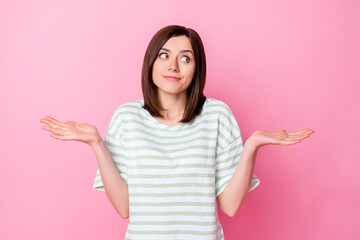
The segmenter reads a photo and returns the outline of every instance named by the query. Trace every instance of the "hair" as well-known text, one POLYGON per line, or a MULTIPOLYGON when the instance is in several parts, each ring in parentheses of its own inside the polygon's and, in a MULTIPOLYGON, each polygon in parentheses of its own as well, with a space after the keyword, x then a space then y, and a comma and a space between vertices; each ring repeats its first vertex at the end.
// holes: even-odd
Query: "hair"
POLYGON ((205 53, 202 41, 198 33, 192 29, 177 25, 169 25, 159 30, 152 38, 147 48, 144 58, 142 70, 142 89, 144 100, 144 104, 143 108, 149 111, 152 116, 162 117, 160 111, 165 110, 161 105, 157 96, 157 87, 153 82, 152 75, 153 65, 157 57, 158 53, 163 46, 170 38, 178 36, 187 36, 189 39, 194 52, 195 65, 195 72, 191 83, 187 89, 187 100, 185 110, 182 118, 179 122, 186 123, 191 122, 195 117, 199 115, 201 111, 206 98, 203 93, 205 84, 206 70, 206 62, 205 53))

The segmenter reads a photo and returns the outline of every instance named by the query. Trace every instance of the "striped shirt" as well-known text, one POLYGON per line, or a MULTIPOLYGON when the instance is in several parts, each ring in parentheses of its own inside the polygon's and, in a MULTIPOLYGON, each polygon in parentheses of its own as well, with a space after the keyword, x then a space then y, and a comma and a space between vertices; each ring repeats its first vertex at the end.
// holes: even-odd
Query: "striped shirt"
MULTIPOLYGON (((128 184, 129 198, 129 223, 124 240, 173 240, 177 239, 218 240, 224 240, 223 230, 218 218, 216 198, 223 190, 235 171, 243 151, 243 143, 239 127, 231 110, 224 102, 211 98, 207 98, 200 114, 189 123, 171 126, 161 123, 151 116, 149 112, 143 108, 144 100, 137 100, 126 103, 118 107, 113 114, 105 139, 105 143, 120 174, 128 184)), ((100 173, 98 167, 92 188, 104 191, 100 173)), ((249 191, 253 190, 261 182, 254 174, 249 191)))

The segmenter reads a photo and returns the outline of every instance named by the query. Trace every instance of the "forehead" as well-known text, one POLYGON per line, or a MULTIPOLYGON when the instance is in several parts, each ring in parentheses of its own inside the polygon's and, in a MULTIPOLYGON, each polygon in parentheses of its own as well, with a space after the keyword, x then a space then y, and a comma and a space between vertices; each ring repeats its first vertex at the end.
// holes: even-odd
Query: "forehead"
POLYGON ((187 36, 182 35, 182 36, 171 37, 163 46, 163 47, 168 49, 172 51, 189 50, 193 51, 190 40, 187 36))

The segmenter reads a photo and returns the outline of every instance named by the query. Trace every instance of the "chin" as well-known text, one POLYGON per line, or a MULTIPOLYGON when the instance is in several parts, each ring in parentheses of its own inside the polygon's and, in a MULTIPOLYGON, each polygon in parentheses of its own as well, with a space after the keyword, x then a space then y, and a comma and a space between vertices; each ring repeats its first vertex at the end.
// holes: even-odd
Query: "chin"
POLYGON ((158 91, 160 91, 167 94, 171 94, 176 95, 181 93, 187 90, 168 89, 159 89, 158 87, 158 91))

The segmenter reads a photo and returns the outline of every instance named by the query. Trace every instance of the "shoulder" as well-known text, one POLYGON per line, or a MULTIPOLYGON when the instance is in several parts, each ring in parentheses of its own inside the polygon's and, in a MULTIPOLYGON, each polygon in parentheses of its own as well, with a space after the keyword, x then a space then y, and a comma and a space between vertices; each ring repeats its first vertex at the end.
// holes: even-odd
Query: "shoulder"
POLYGON ((208 108, 210 112, 214 112, 211 114, 216 114, 220 126, 221 126, 230 131, 232 131, 239 132, 239 128, 237 122, 237 121, 233 113, 228 104, 220 100, 209 98, 208 103, 208 108))
POLYGON ((222 115, 228 116, 229 115, 233 115, 231 110, 229 106, 224 102, 220 100, 212 98, 207 98, 208 103, 208 107, 209 111, 215 111, 222 115))
POLYGON ((115 111, 117 112, 126 111, 134 109, 138 109, 142 107, 141 101, 143 100, 135 100, 125 103, 122 104, 117 107, 115 111))
POLYGON ((113 114, 113 118, 115 118, 117 119, 127 115, 139 115, 142 108, 142 101, 144 100, 134 100, 132 101, 128 102, 120 105, 116 108, 113 114))

